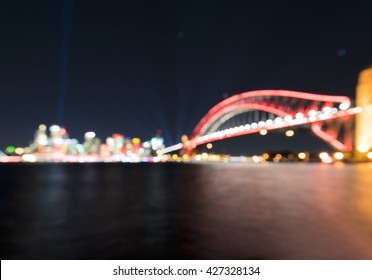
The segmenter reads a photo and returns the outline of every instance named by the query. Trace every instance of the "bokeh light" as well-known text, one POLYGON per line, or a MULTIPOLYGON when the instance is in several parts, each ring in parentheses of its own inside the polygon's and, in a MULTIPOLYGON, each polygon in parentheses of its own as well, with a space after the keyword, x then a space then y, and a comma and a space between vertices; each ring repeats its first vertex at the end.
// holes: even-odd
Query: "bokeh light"
POLYGON ((8 146, 5 150, 5 152, 9 154, 13 154, 14 153, 16 148, 13 146, 8 146))
POLYGON ((285 133, 285 134, 287 137, 291 137, 294 136, 294 131, 292 130, 287 130, 285 133))
POLYGON ((259 135, 265 136, 263 135, 267 135, 267 130, 265 129, 261 129, 259 133, 261 134, 259 135))
POLYGON ((334 153, 334 158, 337 160, 342 160, 344 158, 344 154, 341 152, 338 152, 334 153))

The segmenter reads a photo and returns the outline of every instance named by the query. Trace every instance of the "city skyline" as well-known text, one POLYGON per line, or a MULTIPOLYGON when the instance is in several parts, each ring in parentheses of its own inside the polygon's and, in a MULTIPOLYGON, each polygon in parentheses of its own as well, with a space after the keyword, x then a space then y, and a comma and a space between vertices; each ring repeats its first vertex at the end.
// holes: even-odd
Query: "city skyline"
MULTIPOLYGON (((40 124, 35 132, 33 141, 26 147, 7 146, 4 151, 0 150, 0 163, 33 162, 77 163, 108 162, 123 162, 138 163, 145 162, 149 163, 168 162, 181 162, 185 163, 192 162, 244 162, 257 163, 272 162, 276 163, 283 162, 322 162, 327 164, 353 161, 352 153, 336 151, 332 152, 325 152, 331 149, 326 149, 319 153, 315 153, 304 150, 297 152, 289 148, 282 148, 278 150, 274 148, 263 153, 257 153, 253 155, 237 155, 216 153, 214 140, 205 144, 198 145, 198 149, 188 150, 188 137, 184 134, 182 138, 184 146, 174 149, 164 146, 164 140, 161 135, 161 131, 158 131, 156 135, 149 140, 142 141, 140 138, 127 136, 117 133, 108 136, 105 140, 100 138, 92 131, 88 131, 84 133, 84 141, 80 142, 77 138, 71 137, 65 127, 61 127, 55 124, 48 127, 44 124, 40 124)), ((285 129, 284 136, 291 138, 297 133, 295 128, 290 127, 285 129)), ((264 136, 269 132, 265 129, 261 129, 259 135, 264 136)), ((372 160, 372 150, 366 154, 369 161, 372 160)), ((351 111, 355 110, 355 108, 348 110, 351 111)), ((297 119, 293 121, 298 121, 301 119, 297 119)), ((342 114, 346 114, 345 110, 342 114)))

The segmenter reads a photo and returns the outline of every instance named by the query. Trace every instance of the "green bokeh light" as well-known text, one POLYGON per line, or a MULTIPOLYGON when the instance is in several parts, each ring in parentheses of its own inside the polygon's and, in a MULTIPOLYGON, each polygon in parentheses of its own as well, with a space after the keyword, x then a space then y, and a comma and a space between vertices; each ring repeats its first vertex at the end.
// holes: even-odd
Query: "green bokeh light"
POLYGON ((12 153, 16 152, 15 151, 15 147, 13 146, 9 146, 6 148, 6 152, 11 154, 12 153))

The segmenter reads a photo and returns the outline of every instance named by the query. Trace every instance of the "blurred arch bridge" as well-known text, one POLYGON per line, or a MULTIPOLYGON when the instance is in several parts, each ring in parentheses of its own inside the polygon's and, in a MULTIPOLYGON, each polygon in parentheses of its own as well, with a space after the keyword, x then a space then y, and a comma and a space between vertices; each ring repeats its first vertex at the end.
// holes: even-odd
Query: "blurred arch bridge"
POLYGON ((325 95, 283 90, 257 90, 242 93, 230 97, 220 102, 210 109, 207 113, 199 122, 194 129, 188 141, 164 148, 157 153, 162 154, 181 149, 185 149, 190 152, 197 146, 207 143, 248 134, 261 133, 273 130, 288 128, 298 126, 306 126, 310 128, 314 134, 328 143, 337 150, 350 153, 353 149, 353 115, 360 113, 363 110, 359 107, 352 107, 350 97, 342 96, 325 95))

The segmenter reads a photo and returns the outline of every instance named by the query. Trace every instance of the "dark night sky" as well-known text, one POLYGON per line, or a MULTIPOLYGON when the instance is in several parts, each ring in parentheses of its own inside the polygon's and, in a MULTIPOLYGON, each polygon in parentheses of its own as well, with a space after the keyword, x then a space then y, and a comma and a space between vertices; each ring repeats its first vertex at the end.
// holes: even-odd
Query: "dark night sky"
MULTIPOLYGON (((51 124, 58 122, 59 95, 63 70, 62 61, 66 62, 65 97, 64 124, 70 135, 81 140, 84 131, 93 130, 103 139, 115 132, 148 140, 158 129, 162 127, 167 144, 175 144, 183 133, 190 134, 194 126, 207 111, 225 96, 256 89, 286 89, 318 93, 354 96, 355 88, 359 71, 372 62, 372 5, 370 1, 344 3, 340 1, 333 3, 317 3, 313 1, 119 1, 73 1, 73 9, 64 9, 64 1, 22 1, 3 1, 0 5, 0 92, 1 96, 0 123, 0 148, 7 145, 26 146, 33 136, 34 131, 40 123, 51 124)), ((253 148, 260 143, 254 138, 244 137, 234 142, 234 146, 253 148)), ((306 136, 289 145, 309 147, 313 141, 317 146, 319 141, 311 137, 306 136)), ((269 148, 272 140, 280 148, 285 140, 275 136, 266 140, 269 148)))

